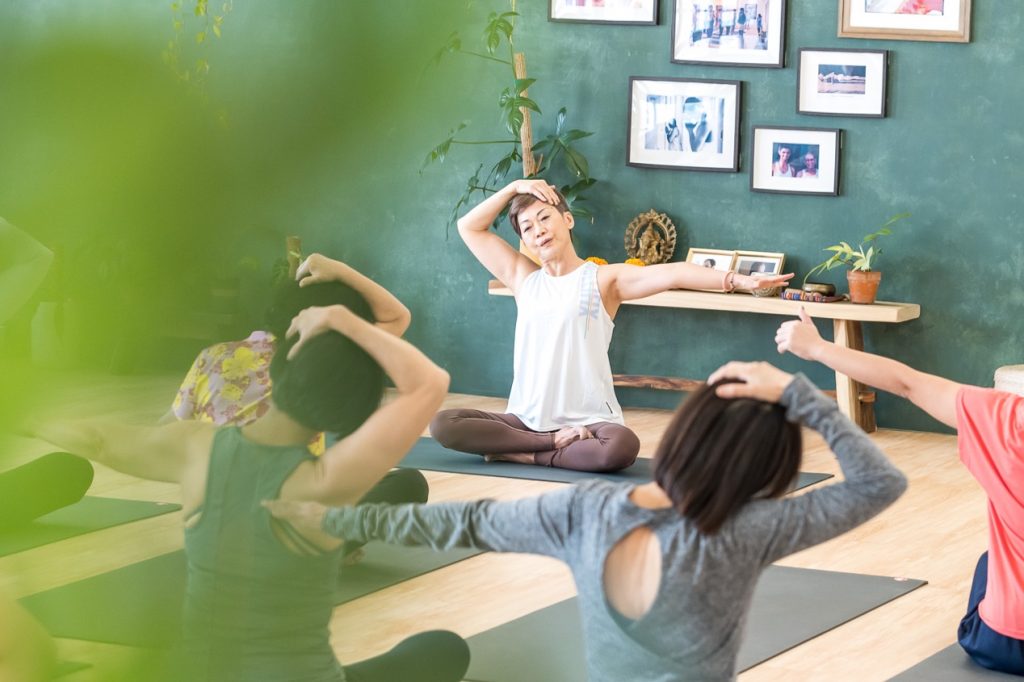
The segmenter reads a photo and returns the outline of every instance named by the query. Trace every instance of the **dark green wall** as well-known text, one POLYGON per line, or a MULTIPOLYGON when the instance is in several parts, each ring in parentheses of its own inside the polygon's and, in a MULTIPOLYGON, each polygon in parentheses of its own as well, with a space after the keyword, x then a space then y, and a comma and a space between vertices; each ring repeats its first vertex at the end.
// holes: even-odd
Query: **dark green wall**
MULTIPOLYGON (((922 319, 901 325, 867 325, 866 348, 958 380, 989 386, 995 367, 1021 361, 1024 251, 1019 238, 1022 133, 1021 20, 1024 10, 1015 3, 975 3, 970 45, 837 39, 835 0, 789 0, 785 69, 687 66, 669 63, 671 2, 662 1, 659 27, 627 27, 548 23, 546 0, 520 0, 517 39, 537 83, 530 92, 546 113, 535 124, 545 134, 559 106, 568 106, 571 125, 596 132, 581 144, 600 183, 591 191, 596 223, 579 226, 581 254, 623 260, 622 232, 633 216, 652 207, 671 215, 680 231, 677 259, 691 246, 783 251, 799 276, 821 259, 821 246, 859 238, 897 212, 912 212, 885 246, 882 299, 920 302, 922 319), (741 173, 732 174, 640 169, 625 166, 627 80, 632 75, 722 78, 743 80, 741 173), (865 119, 800 116, 795 113, 796 54, 799 47, 885 48, 891 50, 889 118, 865 119), (751 124, 844 128, 841 197, 759 195, 749 191, 748 136, 751 124)), ((236 3, 212 62, 210 95, 227 104, 239 143, 266 153, 233 153, 223 160, 229 180, 210 192, 234 192, 229 226, 238 249, 267 256, 283 233, 304 234, 308 247, 345 258, 395 290, 415 313, 410 338, 451 371, 454 391, 502 396, 510 385, 514 308, 511 300, 487 297, 487 275, 445 226, 452 205, 476 165, 495 156, 481 148, 459 147, 444 164, 419 172, 424 154, 462 120, 471 120, 470 137, 489 137, 500 131, 495 102, 505 83, 500 67, 457 55, 427 67, 428 57, 453 29, 462 29, 467 45, 487 12, 506 4, 454 1, 439 3, 367 3, 355 12, 348 3, 236 3)), ((788 357, 778 359, 772 341, 779 317, 626 307, 619 316, 612 355, 615 371, 701 377, 729 359, 771 359, 788 369, 805 371, 824 388, 834 385, 830 373, 788 357)), ((882 426, 933 429, 937 424, 901 401, 882 395, 877 406, 882 426)), ((156 52, 167 35, 165 10, 133 10, 137 42, 151 41, 156 52)), ((6 18, 31 15, 33 27, 59 20, 73 3, 9 4, 6 18)), ((678 397, 640 391, 621 394, 625 404, 671 404, 678 397)), ((0 214, 17 212, 18 200, 0 190, 0 214)), ((84 19, 97 23, 100 7, 125 8, 136 4, 109 0, 84 19)))
MULTIPOLYGON (((671 3, 662 2, 658 27, 623 27, 548 23, 543 1, 521 2, 520 46, 527 54, 530 75, 539 79, 531 92, 547 114, 567 105, 573 124, 597 133, 583 144, 599 183, 593 193, 597 222, 579 229, 580 252, 622 260, 622 231, 635 214, 653 207, 670 215, 681 230, 677 259, 691 246, 784 251, 789 267, 801 275, 822 258, 820 248, 841 239, 856 240, 897 212, 912 212, 885 246, 882 299, 919 302, 922 318, 902 325, 865 325, 866 348, 961 381, 990 386, 995 367, 1021 361, 1023 251, 1020 231, 1024 91, 1021 87, 1021 8, 1014 4, 975 3, 971 44, 953 44, 837 39, 837 3, 830 0, 790 0, 785 69, 689 66, 669 63, 671 3), (742 172, 730 174, 641 169, 625 166, 627 82, 631 75, 722 78, 744 80, 742 172), (747 137, 752 124, 837 127, 845 130, 841 197, 767 195, 749 192, 747 137), (801 116, 795 113, 796 54, 800 47, 884 48, 891 51, 889 118, 879 119, 801 116)), ((514 304, 485 296, 486 274, 454 239, 445 243, 441 223, 476 158, 461 153, 419 178, 409 174, 410 192, 395 208, 395 244, 375 267, 408 297, 418 315, 413 335, 452 371, 453 390, 500 395, 509 387, 514 304)), ((619 315, 611 354, 616 371, 701 377, 729 359, 770 359, 791 370, 805 371, 824 388, 835 385, 830 373, 793 358, 778 358, 772 341, 779 317, 625 307, 619 315)), ((441 138, 447 123, 464 117, 487 123, 497 85, 483 81, 476 88, 441 90, 457 102, 448 118, 432 123, 436 138, 441 138)), ((910 405, 886 395, 878 402, 879 424, 892 427, 935 429, 938 425, 910 405)), ((639 391, 621 395, 625 404, 664 403, 672 398, 639 391)), ((460 71, 449 64, 440 71, 447 78, 460 71)), ((392 167, 397 175, 409 167, 399 161, 392 167)))

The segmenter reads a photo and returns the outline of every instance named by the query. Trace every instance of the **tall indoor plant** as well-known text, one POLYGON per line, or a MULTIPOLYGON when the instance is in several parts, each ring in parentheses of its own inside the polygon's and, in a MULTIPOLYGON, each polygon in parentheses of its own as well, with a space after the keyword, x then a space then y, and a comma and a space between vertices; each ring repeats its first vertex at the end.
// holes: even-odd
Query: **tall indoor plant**
POLYGON ((870 304, 875 301, 882 274, 877 268, 877 258, 882 252, 877 243, 878 238, 892 234, 891 226, 900 220, 909 217, 910 213, 902 213, 891 217, 880 229, 865 236, 856 249, 844 240, 823 250, 833 252, 830 257, 810 270, 804 280, 819 272, 828 271, 840 266, 848 267, 847 277, 852 303, 870 304))
POLYGON ((592 219, 592 214, 583 204, 585 191, 594 184, 586 157, 575 145, 593 133, 567 127, 567 110, 562 106, 555 117, 554 130, 534 144, 531 114, 542 114, 539 105, 528 96, 528 90, 538 80, 526 77, 525 55, 515 47, 516 0, 510 0, 511 12, 491 12, 483 32, 483 51, 466 48, 458 32, 451 34, 446 44, 436 55, 435 63, 446 53, 458 53, 486 60, 497 65, 499 85, 505 85, 496 98, 504 131, 497 133, 481 133, 479 139, 462 137, 469 124, 464 122, 448 132, 448 137, 430 151, 425 160, 424 167, 434 162, 445 163, 453 146, 468 145, 498 146, 502 151, 487 172, 482 162, 467 180, 464 192, 454 205, 447 226, 454 225, 462 208, 473 204, 473 195, 479 192, 483 198, 501 188, 514 163, 522 163, 522 177, 544 177, 554 183, 564 181, 560 188, 572 213, 579 218, 592 219))

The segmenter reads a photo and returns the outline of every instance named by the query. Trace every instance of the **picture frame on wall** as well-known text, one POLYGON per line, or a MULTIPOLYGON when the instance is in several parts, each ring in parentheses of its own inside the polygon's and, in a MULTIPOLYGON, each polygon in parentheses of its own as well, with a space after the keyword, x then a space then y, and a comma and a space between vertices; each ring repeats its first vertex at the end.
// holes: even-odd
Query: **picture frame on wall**
POLYGON ((688 251, 686 258, 687 263, 695 264, 722 272, 727 272, 733 269, 733 265, 736 257, 736 252, 731 250, 726 250, 703 248, 691 247, 688 251))
POLYGON ((549 0, 549 22, 595 23, 635 25, 656 25, 658 17, 658 0, 549 0))
POLYGON ((741 109, 741 82, 703 79, 631 77, 629 81, 627 164, 631 166, 683 170, 734 172, 739 171, 739 117, 741 109))
POLYGON ((829 48, 803 48, 799 50, 797 98, 797 112, 801 114, 885 118, 887 96, 886 85, 889 54, 887 50, 848 50, 829 48))
POLYGON ((966 43, 970 41, 970 26, 971 0, 839 0, 839 16, 838 37, 850 38, 906 40, 966 43))
POLYGON ((688 63, 779 68, 784 67, 786 18, 786 0, 674 0, 671 61, 675 63, 688 63))
POLYGON ((835 196, 839 194, 840 158, 842 130, 821 128, 755 126, 752 130, 751 141, 751 190, 759 192, 835 196))

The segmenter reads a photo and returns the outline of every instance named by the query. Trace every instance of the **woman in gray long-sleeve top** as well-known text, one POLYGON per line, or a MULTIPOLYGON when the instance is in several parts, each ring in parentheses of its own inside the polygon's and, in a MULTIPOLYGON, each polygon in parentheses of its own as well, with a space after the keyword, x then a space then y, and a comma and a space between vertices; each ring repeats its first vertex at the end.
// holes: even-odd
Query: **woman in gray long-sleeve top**
POLYGON ((906 479, 860 429, 839 413, 837 406, 800 375, 794 377, 764 363, 730 363, 710 377, 709 386, 694 393, 676 413, 655 453, 655 481, 645 485, 589 481, 541 496, 508 502, 487 501, 387 507, 383 505, 328 509, 312 503, 268 502, 271 511, 304 529, 320 528, 328 535, 359 541, 374 539, 438 549, 467 546, 496 551, 527 552, 556 557, 571 566, 578 589, 590 681, 727 680, 735 677, 735 662, 753 592, 762 569, 778 559, 837 536, 870 519, 896 500, 905 489, 906 479), (846 480, 794 497, 780 499, 797 475, 801 453, 799 423, 819 431, 838 458, 846 480))

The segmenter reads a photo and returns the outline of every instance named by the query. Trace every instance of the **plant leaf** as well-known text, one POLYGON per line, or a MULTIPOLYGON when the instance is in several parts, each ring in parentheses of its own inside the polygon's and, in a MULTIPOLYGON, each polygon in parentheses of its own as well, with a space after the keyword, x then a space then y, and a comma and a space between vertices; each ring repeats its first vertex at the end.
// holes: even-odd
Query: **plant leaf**
POLYGON ((560 108, 556 117, 556 126, 555 135, 560 136, 565 123, 566 117, 566 107, 560 108))

